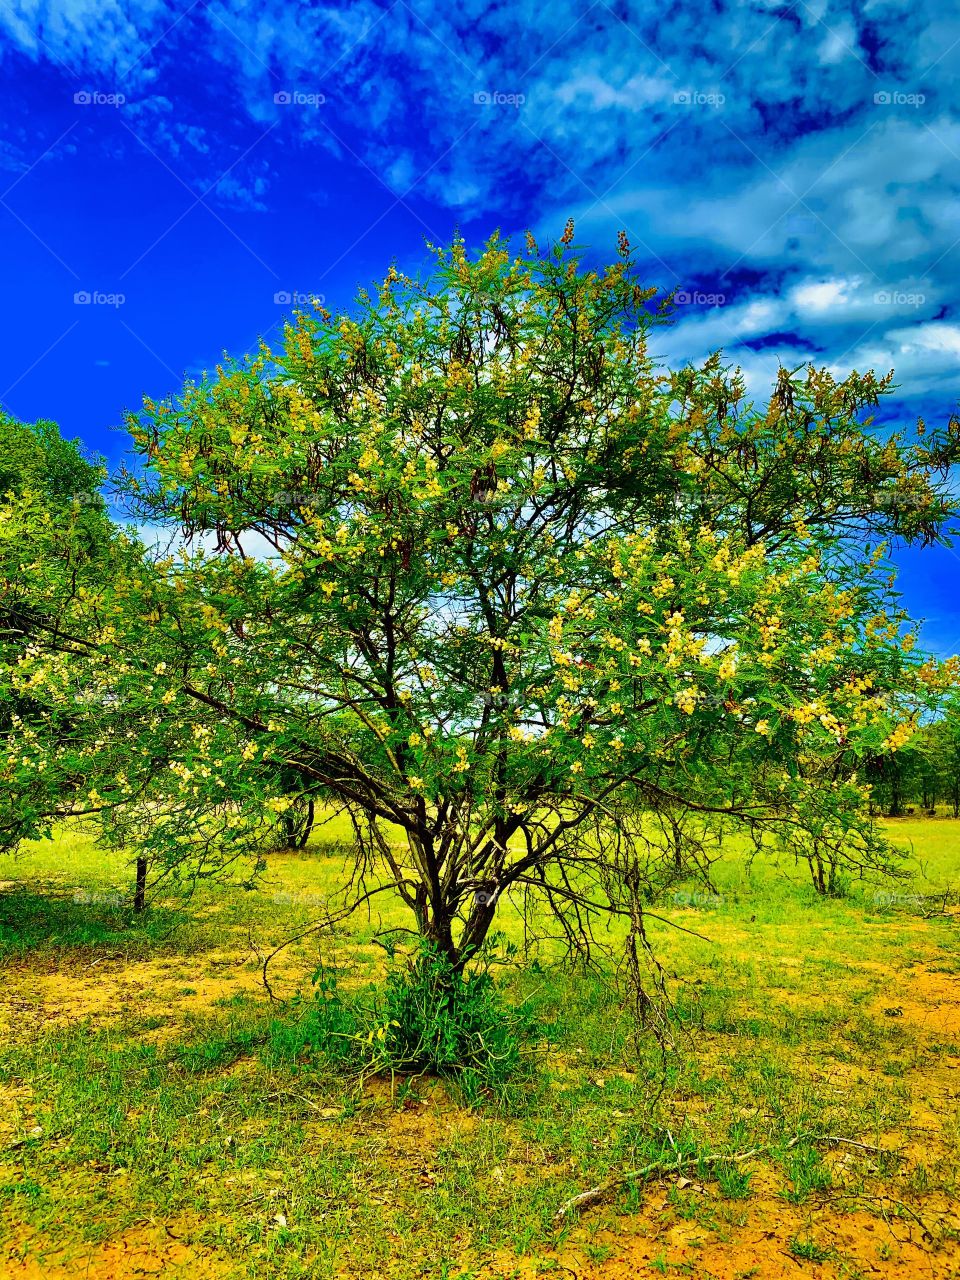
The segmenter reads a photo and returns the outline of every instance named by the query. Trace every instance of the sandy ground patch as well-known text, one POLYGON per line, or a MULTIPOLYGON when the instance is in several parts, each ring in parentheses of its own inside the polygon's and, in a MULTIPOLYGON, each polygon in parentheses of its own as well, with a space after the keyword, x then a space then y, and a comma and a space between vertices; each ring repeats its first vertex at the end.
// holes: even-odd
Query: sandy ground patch
POLYGON ((76 1280, 77 1276, 89 1280, 140 1280, 144 1277, 161 1276, 168 1280, 196 1280, 200 1277, 214 1278, 227 1274, 227 1267, 210 1253, 197 1249, 178 1237, 168 1228, 151 1226, 132 1230, 105 1242, 73 1247, 68 1251, 25 1241, 17 1252, 23 1252, 28 1243, 35 1246, 27 1258, 18 1258, 12 1250, 0 1255, 0 1276, 5 1280, 76 1280))

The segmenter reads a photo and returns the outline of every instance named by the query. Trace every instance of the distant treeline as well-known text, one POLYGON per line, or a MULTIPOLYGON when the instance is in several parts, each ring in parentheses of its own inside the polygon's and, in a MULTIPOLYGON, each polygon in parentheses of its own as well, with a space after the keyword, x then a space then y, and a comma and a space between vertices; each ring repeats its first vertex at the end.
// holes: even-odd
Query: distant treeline
POLYGON ((868 780, 872 786, 872 808, 875 813, 893 817, 920 812, 934 813, 938 806, 951 808, 954 817, 960 817, 960 701, 954 698, 947 703, 942 716, 933 722, 920 727, 907 744, 868 767, 868 780))

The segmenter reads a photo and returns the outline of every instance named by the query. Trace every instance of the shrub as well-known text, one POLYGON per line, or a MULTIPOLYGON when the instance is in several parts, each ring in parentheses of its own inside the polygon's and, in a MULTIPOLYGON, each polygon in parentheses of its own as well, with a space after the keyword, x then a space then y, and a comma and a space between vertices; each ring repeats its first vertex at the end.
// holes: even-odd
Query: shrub
POLYGON ((342 991, 335 976, 321 967, 314 978, 315 1001, 304 1023, 305 1045, 336 1067, 355 1074, 361 1082, 373 1075, 418 1074, 429 1072, 454 1080, 467 1103, 474 1104, 488 1098, 505 1101, 512 1083, 528 1072, 528 1055, 523 1051, 532 1025, 527 1009, 507 1006, 485 963, 461 973, 429 942, 421 941, 412 957, 402 959, 392 954, 384 987, 369 986, 356 994, 342 991))

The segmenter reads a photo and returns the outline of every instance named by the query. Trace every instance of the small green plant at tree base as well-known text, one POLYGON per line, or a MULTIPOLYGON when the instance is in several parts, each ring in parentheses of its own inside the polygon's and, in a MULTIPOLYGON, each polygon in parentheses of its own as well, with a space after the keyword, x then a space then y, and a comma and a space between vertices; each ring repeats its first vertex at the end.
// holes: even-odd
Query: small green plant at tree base
POLYGON ((321 967, 315 976, 315 999, 302 1028, 307 1045, 335 1065, 364 1079, 374 1075, 434 1073, 454 1079, 465 1101, 473 1105, 487 1098, 507 1100, 512 1082, 530 1071, 522 1046, 530 1025, 523 1009, 507 1008, 486 966, 459 971, 434 945, 421 940, 410 958, 391 957, 385 984, 354 993, 343 992, 335 976, 321 967))

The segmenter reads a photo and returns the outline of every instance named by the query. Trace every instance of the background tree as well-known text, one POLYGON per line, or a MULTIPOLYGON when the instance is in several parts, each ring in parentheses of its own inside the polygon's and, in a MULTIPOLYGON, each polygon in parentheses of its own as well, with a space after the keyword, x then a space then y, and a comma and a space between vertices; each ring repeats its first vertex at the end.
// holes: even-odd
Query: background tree
MULTIPOLYGON (((106 474, 99 460, 85 457, 78 441, 64 441, 54 423, 42 421, 28 425, 0 412, 0 706, 0 732, 14 751, 21 736, 30 738, 38 721, 46 733, 54 727, 44 719, 45 701, 31 689, 30 683, 12 680, 17 665, 47 636, 55 649, 61 604, 105 572, 113 531, 100 490, 106 474), (51 573, 61 587, 55 598, 44 585, 51 573)), ((70 772, 57 768, 45 779, 35 778, 25 791, 10 789, 0 793, 0 831, 10 839, 32 832, 36 817, 34 801, 43 795, 42 805, 58 804, 56 793, 72 791, 70 772)), ((58 721, 52 738, 60 763, 72 736, 80 733, 79 697, 75 707, 58 721)))
POLYGON ((924 746, 934 781, 931 785, 951 804, 954 818, 960 817, 960 699, 954 690, 944 699, 937 718, 924 729, 924 746))
POLYGON ((571 946, 589 946, 594 916, 621 913, 640 946, 644 896, 672 876, 688 823, 669 822, 670 841, 651 835, 649 814, 697 815, 697 840, 708 824, 811 843, 862 872, 884 865, 884 847, 867 813, 862 762, 904 746, 921 712, 956 675, 917 654, 886 565, 882 537, 940 538, 950 510, 943 479, 957 452, 958 424, 911 439, 871 428, 870 412, 891 389, 891 377, 782 370, 768 404, 751 403, 740 375, 714 356, 699 368, 664 371, 647 350, 652 328, 665 321, 670 304, 639 284, 625 239, 619 260, 599 273, 582 267, 569 229, 556 247, 513 254, 497 236, 472 260, 458 240, 422 282, 392 271, 352 316, 332 317, 319 305, 287 325, 281 349, 223 367, 173 400, 149 401, 129 425, 144 462, 123 483, 135 513, 186 538, 183 554, 152 558, 128 543, 124 569, 84 596, 64 594, 62 564, 43 570, 62 621, 17 668, 13 684, 46 700, 41 729, 59 724, 76 683, 94 691, 86 736, 75 763, 44 737, 35 750, 9 752, 3 782, 9 793, 31 786, 36 770, 82 768, 109 834, 170 861, 201 858, 212 868, 248 849, 292 806, 291 777, 305 796, 320 788, 351 814, 359 856, 344 908, 379 891, 399 894, 417 930, 458 969, 482 945, 503 895, 520 892, 546 901, 571 946))

